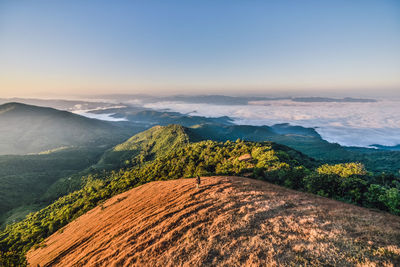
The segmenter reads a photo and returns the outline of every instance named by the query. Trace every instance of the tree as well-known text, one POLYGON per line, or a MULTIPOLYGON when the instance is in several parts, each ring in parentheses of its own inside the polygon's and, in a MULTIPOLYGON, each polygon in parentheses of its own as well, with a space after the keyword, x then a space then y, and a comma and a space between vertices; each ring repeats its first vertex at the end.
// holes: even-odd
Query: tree
POLYGON ((355 163, 354 162, 350 163, 344 163, 333 165, 325 164, 321 166, 316 170, 320 174, 326 174, 330 175, 331 174, 335 174, 343 178, 344 178, 355 175, 366 175, 367 173, 363 164, 359 163, 355 163))

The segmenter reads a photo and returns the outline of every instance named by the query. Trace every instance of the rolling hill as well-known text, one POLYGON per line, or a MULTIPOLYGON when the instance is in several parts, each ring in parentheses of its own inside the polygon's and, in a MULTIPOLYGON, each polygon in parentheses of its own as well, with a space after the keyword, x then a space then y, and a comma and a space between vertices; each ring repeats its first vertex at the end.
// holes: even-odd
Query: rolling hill
MULTIPOLYGON (((236 176, 249 177, 267 182, 361 206, 379 209, 398 215, 400 214, 400 203, 399 178, 391 175, 375 176, 365 170, 363 165, 358 163, 329 165, 320 163, 289 147, 271 142, 251 142, 242 140, 219 142, 208 140, 193 142, 198 136, 193 134, 193 129, 175 125, 159 126, 139 134, 109 151, 111 157, 120 158, 119 152, 127 153, 127 160, 131 163, 122 168, 109 171, 92 171, 90 167, 86 176, 60 180, 71 181, 78 186, 66 195, 65 188, 71 188, 69 183, 59 183, 64 195, 51 204, 36 212, 30 214, 22 221, 9 225, 0 232, 0 265, 24 265, 26 252, 33 247, 43 247, 42 241, 68 224, 98 206, 102 206, 110 198, 150 182, 179 179, 183 177, 208 176, 236 176)), ((391 254, 391 247, 376 247, 372 255, 378 253, 391 254)), ((161 190, 153 195, 153 197, 163 194, 161 190)), ((261 185, 256 180, 252 180, 257 186, 261 185)), ((349 208, 357 209, 356 206, 344 206, 349 208)), ((380 212, 373 212, 379 217, 380 212)), ((389 260, 396 260, 395 255, 389 260)), ((290 199, 287 194, 284 199, 290 199)), ((251 203, 257 203, 254 198, 251 203)), ((390 216, 385 219, 395 218, 390 216)), ((307 205, 313 205, 310 201, 307 205)), ((345 213, 344 208, 340 212, 345 213)), ((398 239, 398 235, 392 235, 398 239)), ((368 253, 363 250, 362 254, 368 253)))
POLYGON ((300 151, 306 155, 322 162, 331 163, 351 162, 355 161, 362 162, 369 170, 374 172, 399 173, 400 169, 400 151, 390 151, 395 150, 395 146, 389 150, 351 147, 344 147, 338 144, 329 142, 325 140, 312 128, 308 128, 286 124, 278 124, 270 126, 231 125, 230 125, 212 124, 207 124, 195 125, 190 127, 191 131, 203 140, 234 141, 239 138, 243 140, 260 142, 261 141, 270 141, 288 146, 293 149, 300 151))
POLYGON ((17 103, 7 103, 0 106, 0 154, 20 154, 37 153, 62 147, 81 146, 102 146, 107 147, 120 143, 133 134, 139 132, 132 127, 121 126, 117 124, 88 118, 65 111, 62 111, 51 108, 41 107, 17 103))
POLYGON ((61 189, 58 195, 50 196, 46 193, 52 185, 61 179, 71 180, 71 176, 79 173, 97 162, 105 150, 125 140, 133 134, 138 132, 140 128, 86 118, 69 112, 54 109, 17 103, 0 104, 0 228, 5 224, 21 220, 29 213, 37 210, 47 205, 62 195, 67 194, 70 187, 66 186, 61 189), (43 202, 42 197, 46 194, 47 199, 43 202))
POLYGON ((137 134, 133 136, 126 141, 105 152, 101 159, 94 167, 97 169, 112 169, 128 167, 136 164, 140 162, 132 162, 132 160, 139 155, 141 156, 140 161, 148 161, 165 154, 177 147, 187 144, 191 141, 199 139, 196 135, 192 133, 190 129, 184 127, 179 125, 170 125, 168 126, 155 126, 143 132, 137 134))
MULTIPOLYGON (((234 141, 238 138, 249 141, 271 141, 288 146, 318 160, 325 162, 334 163, 359 161, 366 165, 369 170, 376 172, 386 172, 399 173, 400 153, 396 147, 379 147, 376 149, 345 147, 335 143, 331 143, 325 140, 319 135, 315 129, 299 126, 290 125, 286 123, 267 126, 236 125, 234 119, 229 117, 220 117, 212 118, 179 113, 168 111, 159 111, 131 106, 121 108, 112 108, 101 110, 92 111, 93 113, 106 114, 113 113, 113 117, 126 119, 131 123, 146 129, 156 125, 160 125, 165 126, 171 124, 178 124, 192 129, 195 134, 203 140, 234 141)), ((324 99, 327 101, 332 101, 335 99, 324 99)), ((352 101, 350 98, 344 101, 352 101)))
MULTIPOLYGON (((49 201, 42 201, 43 196, 50 187, 61 178, 70 179, 71 176, 82 171, 97 162, 104 151, 102 149, 86 148, 68 148, 46 153, 27 155, 0 155, 0 228, 5 224, 21 220, 29 213, 37 210, 49 204, 49 201)), ((68 187, 64 187, 62 191, 67 192, 68 187)), ((50 199, 55 201, 56 197, 50 199)))
POLYGON ((46 239, 38 248, 30 250, 27 255, 28 263, 32 266, 196 266, 250 266, 290 266, 294 265, 313 266, 331 265, 344 266, 366 265, 373 266, 394 266, 400 264, 400 218, 386 213, 378 212, 320 197, 283 188, 266 182, 236 177, 207 177, 202 179, 201 187, 196 189, 194 179, 152 182, 113 197, 69 224, 46 239))
POLYGON ((109 113, 113 113, 112 117, 119 118, 124 118, 131 122, 140 124, 145 125, 149 127, 159 125, 179 124, 187 127, 199 124, 205 124, 207 123, 223 125, 232 125, 232 119, 226 116, 213 118, 201 116, 197 116, 175 112, 167 111, 156 111, 156 110, 140 108, 132 106, 120 108, 112 108, 100 110, 90 111, 93 113, 100 114, 109 113))
POLYGON ((89 175, 101 172, 117 171, 121 169, 125 169, 142 164, 146 162, 151 161, 158 157, 164 156, 172 150, 183 146, 196 139, 197 137, 191 133, 190 129, 184 127, 179 125, 171 125, 167 126, 155 126, 143 132, 136 134, 124 142, 113 147, 104 152, 99 160, 79 176, 77 175, 60 179, 48 188, 47 192, 44 192, 43 199, 56 199, 61 196, 79 189, 82 185, 82 176, 89 175))

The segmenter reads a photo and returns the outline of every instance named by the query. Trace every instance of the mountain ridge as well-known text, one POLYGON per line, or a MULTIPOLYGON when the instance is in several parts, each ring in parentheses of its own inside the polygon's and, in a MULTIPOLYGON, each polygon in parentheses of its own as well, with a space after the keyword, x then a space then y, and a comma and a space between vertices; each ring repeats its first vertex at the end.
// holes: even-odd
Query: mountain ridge
POLYGON ((12 102, 0 105, 0 132, 2 139, 0 142, 0 154, 22 154, 37 153, 62 147, 91 146, 108 146, 119 143, 136 131, 132 128, 123 127, 109 122, 87 118, 67 111, 63 111, 51 108, 42 107, 12 102))
MULTIPOLYGON (((29 215, 22 221, 8 226, 5 230, 0 232, 0 256, 4 255, 4 262, 23 264, 26 251, 33 246, 37 247, 47 237, 75 219, 88 212, 108 199, 131 189, 153 181, 171 180, 186 177, 225 175, 243 176, 266 181, 290 188, 308 192, 368 207, 373 207, 400 215, 400 194, 397 187, 398 177, 389 175, 373 176, 359 163, 354 163, 331 165, 318 162, 300 152, 286 146, 267 141, 253 142, 241 140, 220 142, 208 140, 188 143, 188 136, 185 131, 194 129, 176 125, 170 126, 158 126, 127 141, 118 150, 132 151, 130 162, 126 167, 104 172, 90 172, 85 176, 78 176, 72 179, 64 179, 78 185, 67 195, 63 195, 47 207, 29 215), (168 145, 174 139, 177 146, 168 145), (181 133, 181 139, 177 133, 181 133)), ((61 184, 63 188, 70 188, 69 184, 61 184)))

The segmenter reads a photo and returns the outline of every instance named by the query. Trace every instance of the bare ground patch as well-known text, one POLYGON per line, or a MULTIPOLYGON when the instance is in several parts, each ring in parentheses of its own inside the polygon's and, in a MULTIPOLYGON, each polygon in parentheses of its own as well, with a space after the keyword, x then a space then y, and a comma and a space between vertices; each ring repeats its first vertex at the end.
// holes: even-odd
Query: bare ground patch
POLYGON ((301 265, 314 266, 355 266, 359 265, 380 266, 384 265, 393 266, 400 265, 400 218, 386 213, 374 211, 287 189, 261 181, 237 177, 202 177, 202 186, 196 190, 194 178, 150 183, 116 196, 69 224, 65 228, 49 237, 45 242, 46 246, 30 251, 27 256, 30 264, 34 266, 145 266, 242 266, 246 265, 257 266, 273 265, 280 266, 296 266, 301 265))

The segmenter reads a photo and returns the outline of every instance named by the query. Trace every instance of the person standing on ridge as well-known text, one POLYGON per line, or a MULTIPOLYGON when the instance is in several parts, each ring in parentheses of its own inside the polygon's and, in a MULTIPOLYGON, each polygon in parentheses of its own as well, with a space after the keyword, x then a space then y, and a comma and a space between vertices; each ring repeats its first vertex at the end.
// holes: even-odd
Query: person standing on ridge
POLYGON ((196 182, 196 187, 199 188, 201 182, 200 177, 201 176, 197 175, 196 182))

